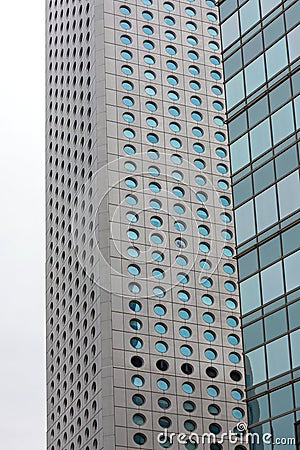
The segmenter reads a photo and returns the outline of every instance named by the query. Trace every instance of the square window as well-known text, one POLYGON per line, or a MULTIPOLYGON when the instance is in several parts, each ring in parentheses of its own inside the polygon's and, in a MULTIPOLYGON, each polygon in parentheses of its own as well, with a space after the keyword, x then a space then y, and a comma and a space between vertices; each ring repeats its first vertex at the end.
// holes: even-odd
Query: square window
POLYGON ((284 293, 283 276, 282 267, 282 263, 281 261, 277 263, 266 269, 261 272, 262 286, 262 290, 263 302, 266 303, 275 298, 278 297, 284 293))
POLYGON ((242 313, 243 315, 261 306, 260 286, 259 283, 259 275, 257 274, 250 278, 240 283, 241 307, 242 313))

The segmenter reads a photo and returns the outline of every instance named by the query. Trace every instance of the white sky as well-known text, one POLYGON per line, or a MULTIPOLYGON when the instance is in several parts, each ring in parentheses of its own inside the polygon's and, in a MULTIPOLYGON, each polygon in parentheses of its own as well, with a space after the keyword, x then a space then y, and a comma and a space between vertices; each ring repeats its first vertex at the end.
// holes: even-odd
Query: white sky
POLYGON ((44 0, 2 0, 0 15, 0 212, 0 376, 0 450, 45 450, 45 402, 44 285, 44 8, 44 0))

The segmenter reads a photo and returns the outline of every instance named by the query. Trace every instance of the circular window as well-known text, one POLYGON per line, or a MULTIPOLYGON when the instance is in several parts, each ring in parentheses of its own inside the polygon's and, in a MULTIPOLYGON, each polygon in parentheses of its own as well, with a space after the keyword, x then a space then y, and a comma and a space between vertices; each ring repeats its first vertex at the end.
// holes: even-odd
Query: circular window
POLYGON ((226 320, 227 324, 231 327, 237 327, 239 323, 237 318, 236 318, 232 316, 228 317, 226 320))
POLYGON ((229 354, 228 359, 234 364, 238 364, 240 362, 241 358, 239 354, 235 352, 233 352, 229 354))
POLYGON ((193 384, 188 382, 182 384, 182 390, 187 394, 192 394, 194 392, 195 388, 193 384))
POLYGON ((134 276, 136 276, 140 274, 140 267, 136 265, 130 264, 132 265, 129 265, 127 269, 130 274, 134 276))
MULTIPOLYGON (((200 74, 200 70, 197 66, 193 65, 189 66, 189 69, 188 69, 191 74, 194 75, 198 75, 200 74)), ((200 105, 196 103, 195 103, 192 101, 192 103, 198 106, 200 105)))
POLYGON ((168 348, 168 345, 165 343, 161 341, 155 344, 155 347, 158 352, 163 353, 167 352, 168 348))
POLYGON ((141 329, 142 327, 142 322, 140 320, 136 319, 131 319, 129 323, 131 328, 137 331, 141 329))
POLYGON ((144 445, 146 443, 147 439, 145 435, 141 433, 136 433, 133 437, 134 442, 138 445, 144 445))
POLYGON ((135 424, 139 426, 141 426, 145 424, 146 420, 146 418, 141 414, 135 414, 132 419, 135 424))
POLYGON ((147 153, 149 158, 152 160, 156 160, 159 159, 159 152, 157 150, 149 149, 147 153))
POLYGON ((133 240, 137 240, 139 238, 139 234, 138 231, 137 231, 133 229, 130 229, 127 231, 127 235, 129 239, 133 240))
POLYGON ((200 90, 201 87, 199 82, 192 80, 194 81, 190 81, 189 84, 191 88, 191 89, 196 90, 200 90))
POLYGON ((171 156, 171 161, 175 164, 179 165, 182 164, 182 157, 179 155, 174 154, 172 155, 171 156))
POLYGON ((202 317, 204 321, 205 322, 209 324, 214 323, 215 319, 214 315, 212 313, 206 312, 207 313, 203 313, 202 317))
POLYGON ((135 376, 132 376, 131 380, 133 385, 137 387, 142 387, 144 385, 144 381, 143 377, 142 377, 138 375, 133 375, 135 376))
POLYGON ((135 337, 130 339, 130 344, 133 348, 138 349, 142 348, 143 347, 143 343, 142 339, 138 338, 139 337, 135 337))
POLYGON ((132 155, 136 153, 136 149, 131 145, 128 144, 123 147, 124 152, 130 155, 132 155))
POLYGON ((153 28, 147 25, 146 25, 142 27, 143 32, 148 35, 152 35, 154 33, 153 28))
POLYGON ((121 50, 121 55, 123 59, 127 60, 131 60, 132 58, 133 57, 131 52, 127 50, 123 50, 122 52, 121 50))
POLYGON ((128 255, 135 258, 139 256, 140 254, 140 250, 136 247, 129 247, 127 250, 128 255))
POLYGON ((161 205, 162 206, 160 201, 155 199, 151 199, 149 203, 152 208, 156 210, 160 210, 161 209, 161 205))
POLYGON ((232 248, 228 247, 224 247, 222 250, 223 254, 228 257, 234 256, 233 255, 234 253, 232 248))
POLYGON ((236 286, 235 283, 234 283, 230 281, 226 281, 224 284, 225 289, 230 292, 234 292, 236 290, 236 286))
POLYGON ((196 409, 196 405, 191 401, 185 401, 183 404, 183 406, 184 410, 188 412, 192 412, 196 409))
POLYGON ((152 234, 150 238, 153 243, 157 245, 162 244, 163 240, 162 236, 158 234, 154 233, 155 234, 152 234))
POLYGON ((212 279, 207 277, 202 277, 200 280, 200 282, 201 286, 206 287, 204 288, 209 289, 211 286, 212 288, 213 283, 212 279))
POLYGON ((158 268, 156 268, 152 270, 152 275, 157 279, 161 280, 163 279, 165 275, 163 270, 158 268))
POLYGON ((216 28, 212 27, 208 27, 208 33, 212 36, 217 36, 218 34, 218 30, 216 28))
POLYGON ((197 30, 197 26, 196 23, 192 22, 193 21, 190 21, 186 22, 186 25, 187 29, 192 30, 190 31, 195 31, 197 30))
POLYGON ((127 81, 123 81, 122 83, 122 87, 126 90, 131 91, 129 90, 133 90, 133 84, 131 82, 127 81))
POLYGON ((211 76, 214 80, 219 81, 221 80, 222 76, 220 72, 215 70, 212 70, 210 73, 211 76))
POLYGON ((136 283, 133 282, 128 284, 129 291, 133 293, 134 294, 138 294, 141 290, 141 286, 137 283, 136 283))
POLYGON ((173 17, 167 16, 164 19, 165 23, 168 25, 173 26, 175 23, 175 19, 173 17))
POLYGON ((154 112, 157 110, 157 105, 153 102, 146 102, 145 107, 146 105, 146 107, 149 111, 154 112))
POLYGON ((202 102, 201 103, 201 99, 197 96, 191 96, 190 99, 191 103, 195 105, 196 106, 200 106, 202 102))
POLYGON ((196 15, 196 12, 194 8, 188 7, 184 9, 186 10, 185 11, 187 15, 192 17, 196 15))
POLYGON ((156 90, 154 87, 150 86, 146 86, 145 88, 145 92, 149 95, 151 96, 155 96, 157 91, 156 90))
POLYGON ((122 100, 125 105, 129 107, 133 106, 134 104, 134 100, 130 97, 123 97, 122 100))
POLYGON ((131 205, 136 205, 137 203, 137 198, 135 196, 131 195, 127 195, 125 198, 126 202, 131 205))
POLYGON ((209 253, 210 249, 210 245, 206 243, 203 242, 199 244, 199 250, 204 253, 209 253))
POLYGON ((215 51, 219 50, 220 46, 219 45, 216 41, 210 41, 209 44, 208 44, 211 49, 215 51))
POLYGON ((129 22, 125 20, 121 20, 120 22, 120 26, 124 29, 127 30, 131 29, 131 25, 130 22, 129 22))
POLYGON ((191 356, 193 352, 192 348, 188 346, 184 345, 180 347, 180 350, 181 354, 187 357, 191 356))
POLYGON ((161 334, 165 334, 167 331, 167 326, 165 324, 161 323, 156 323, 158 324, 155 324, 154 328, 157 333, 161 334))
POLYGON ((227 338, 227 339, 229 343, 230 344, 235 346, 239 344, 240 340, 238 336, 233 334, 230 334, 227 338))
POLYGON ((193 432, 196 428, 196 423, 194 421, 190 420, 186 420, 184 423, 184 428, 188 431, 193 432))
POLYGON ((171 70, 173 70, 173 71, 178 69, 178 64, 174 61, 170 60, 169 59, 166 63, 167 68, 171 70))
POLYGON ((184 197, 185 193, 184 189, 179 187, 174 187, 172 190, 173 194, 178 197, 180 198, 184 197))
POLYGON ((232 411, 232 414, 235 419, 239 420, 243 418, 244 416, 244 411, 242 409, 238 408, 234 408, 232 411))
POLYGON ((134 396, 133 394, 132 401, 133 403, 138 406, 142 406, 145 402, 145 398, 141 395, 139 394, 135 394, 134 396))
POLYGON ((174 106, 170 107, 169 106, 168 110, 171 115, 175 117, 179 116, 180 114, 180 112, 178 108, 174 106))
POLYGON ((206 373, 208 377, 212 378, 216 378, 218 375, 218 370, 213 367, 209 367, 206 369, 206 373))
POLYGON ((157 387, 161 390, 165 391, 169 389, 170 385, 169 381, 165 379, 159 379, 156 384, 157 384, 157 387))
POLYGON ((162 305, 155 305, 154 308, 154 312, 159 316, 164 316, 166 313, 166 308, 162 305))
POLYGON ((213 303, 214 302, 212 297, 210 295, 204 294, 206 295, 202 295, 201 299, 203 304, 208 305, 206 306, 211 306, 213 303))
POLYGON ((213 342, 216 338, 216 336, 214 332, 208 330, 203 333, 204 338, 209 342, 213 342))
POLYGON ((165 49, 168 54, 173 56, 173 55, 177 54, 177 49, 173 46, 169 45, 165 47, 165 49))
POLYGON ((201 224, 198 228, 199 233, 203 236, 207 236, 210 232, 209 228, 206 226, 202 225, 201 224))
POLYGON ((139 218, 138 214, 132 212, 128 212, 127 214, 126 212, 126 217, 128 221, 132 223, 136 223, 137 222, 139 218))
POLYGON ((184 320, 189 320, 191 316, 191 315, 190 311, 184 308, 183 308, 178 311, 178 313, 179 317, 184 320))
POLYGON ((206 349, 204 353, 205 357, 209 360, 215 360, 217 356, 217 352, 215 350, 211 349, 206 349))
POLYGON ((131 302, 130 300, 129 306, 131 310, 135 312, 139 312, 141 309, 141 305, 138 301, 132 300, 131 302))
POLYGON ((126 45, 130 45, 132 42, 132 38, 130 36, 126 35, 122 35, 120 38, 121 42, 126 45))
POLYGON ((152 257, 154 261, 158 262, 162 262, 164 260, 164 256, 163 253, 162 253, 158 251, 154 251, 153 253, 152 251, 152 257))
POLYGON ((144 11, 143 10, 142 15, 145 20, 149 20, 149 21, 153 19, 153 14, 149 11, 144 11))
POLYGON ((237 307, 237 302, 233 299, 226 299, 225 303, 227 308, 231 310, 235 310, 237 307))
POLYGON ((211 415, 215 416, 220 414, 220 410, 221 411, 219 406, 212 404, 208 406, 208 411, 211 415))
POLYGON ((129 15, 131 12, 130 8, 124 5, 121 5, 119 9, 122 14, 129 15))
POLYGON ((171 404, 170 400, 166 398, 163 397, 158 399, 158 406, 163 409, 165 410, 170 408, 171 404))
POLYGON ((207 392, 209 396, 213 397, 217 397, 219 394, 219 389, 215 386, 208 386, 207 388, 207 392))
POLYGON ((160 298, 164 298, 166 294, 165 290, 161 287, 157 287, 159 286, 153 288, 153 293, 156 297, 160 298))

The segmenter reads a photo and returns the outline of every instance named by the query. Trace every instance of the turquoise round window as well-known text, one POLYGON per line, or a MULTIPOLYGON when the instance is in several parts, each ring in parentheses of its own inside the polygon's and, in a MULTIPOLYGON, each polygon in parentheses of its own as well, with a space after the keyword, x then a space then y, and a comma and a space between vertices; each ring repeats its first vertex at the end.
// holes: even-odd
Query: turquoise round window
POLYGON ((131 379, 133 385, 135 385, 137 387, 142 387, 144 385, 144 381, 143 377, 142 377, 138 375, 134 375, 131 379))
POLYGON ((209 360, 215 360, 217 356, 217 354, 215 350, 211 349, 206 349, 204 353, 205 357, 209 360))
POLYGON ((203 304, 208 305, 206 306, 211 306, 213 303, 213 299, 210 295, 204 294, 206 295, 202 295, 201 299, 203 304))
POLYGON ((166 313, 166 307, 162 305, 155 305, 154 308, 154 312, 159 316, 164 316, 166 313))
POLYGON ((169 389, 170 385, 169 381, 165 379, 159 379, 156 384, 157 384, 157 387, 161 390, 165 391, 169 389))
POLYGON ((120 25, 123 29, 127 30, 131 29, 131 25, 130 22, 129 22, 126 20, 122 20, 120 21, 120 25))
POLYGON ((193 352, 191 347, 189 346, 184 345, 180 347, 180 350, 181 354, 187 357, 191 356, 193 352))
POLYGON ((231 316, 227 318, 226 321, 229 326, 235 328, 233 327, 237 327, 239 323, 237 318, 232 316, 231 316))
POLYGON ((203 320, 207 323, 210 324, 214 323, 215 319, 214 315, 211 313, 210 313, 207 312, 202 315, 203 320))
MULTIPOLYGON (((198 208, 197 211, 197 215, 202 219, 207 219, 208 215, 208 213, 206 209, 202 208, 198 208)), ((204 251, 206 250, 203 250, 199 245, 200 250, 204 251)))

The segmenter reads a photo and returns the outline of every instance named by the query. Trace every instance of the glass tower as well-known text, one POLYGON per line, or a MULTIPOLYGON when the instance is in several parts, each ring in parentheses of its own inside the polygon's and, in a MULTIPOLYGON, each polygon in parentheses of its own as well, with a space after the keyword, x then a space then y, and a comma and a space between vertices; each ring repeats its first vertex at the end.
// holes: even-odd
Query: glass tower
MULTIPOLYGON (((226 0, 220 3, 220 19, 221 23, 232 176, 242 319, 242 329, 244 344, 249 425, 252 430, 261 433, 271 433, 275 436, 295 437, 295 425, 300 419, 300 310, 299 291, 300 277, 299 269, 300 261, 300 209, 299 168, 300 74, 299 69, 300 43, 300 1, 258 0, 226 0)), ((272 449, 272 445, 263 444, 252 448, 272 449)), ((296 449, 296 445, 287 445, 283 447, 296 449)))
MULTIPOLYGON (((159 443, 157 437, 166 429, 173 433, 209 433, 215 437, 234 429, 247 416, 243 399, 244 381, 233 220, 221 58, 218 9, 211 0, 47 0, 47 168, 47 360, 48 450, 90 450, 184 448, 191 450, 204 447, 191 441, 180 443, 174 438, 159 443)), ((295 230, 289 217, 299 198, 287 192, 295 189, 294 159, 299 157, 293 146, 288 149, 289 159, 281 159, 282 148, 278 149, 278 170, 292 173, 282 181, 279 199, 285 222, 279 225, 286 230, 286 249, 290 255, 291 235, 295 230)), ((283 107, 271 119, 277 123, 276 140, 285 139, 283 123, 296 105, 296 101, 283 107)), ((284 262, 271 267, 271 271, 285 269, 290 289, 294 289, 296 254, 291 254, 284 262)), ((242 232, 239 212, 236 208, 239 251, 252 232, 252 215, 242 232)), ((246 446, 231 443, 226 436, 222 443, 205 443, 205 450, 244 450, 246 446)), ((252 383, 263 383, 265 373, 252 365, 256 352, 246 355, 253 370, 252 383)), ((262 282, 271 285, 269 297, 280 288, 281 278, 276 274, 275 283, 270 283, 269 271, 262 282)), ((266 349, 270 352, 288 345, 285 336, 266 349)), ((253 206, 252 201, 243 208, 243 218, 253 206)), ((254 306, 245 301, 244 315, 254 306)), ((246 163, 233 162, 235 172, 246 163)), ((296 332, 291 339, 291 348, 297 344, 296 332)), ((288 89, 296 90, 296 76, 288 89)), ((264 212, 261 221, 268 222, 270 216, 264 212)), ((231 139, 235 140, 232 120, 230 127, 231 139)), ((282 353, 288 371, 288 353, 282 353)), ((256 178, 264 182, 267 175, 256 178)), ((291 309, 296 306, 289 297, 291 309)), ((258 303, 258 295, 250 298, 258 303)), ((263 195, 273 194, 266 189, 263 195)))

